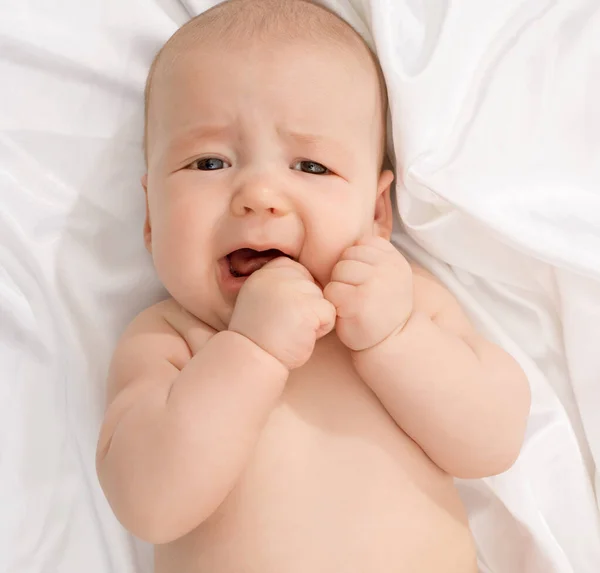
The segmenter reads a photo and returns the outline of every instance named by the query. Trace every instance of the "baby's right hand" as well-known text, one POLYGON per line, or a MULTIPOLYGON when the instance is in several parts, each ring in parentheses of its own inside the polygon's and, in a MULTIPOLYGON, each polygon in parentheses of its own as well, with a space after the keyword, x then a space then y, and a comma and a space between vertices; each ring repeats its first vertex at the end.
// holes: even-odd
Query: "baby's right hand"
POLYGON ((239 293, 228 329, 243 335, 276 358, 290 370, 301 366, 308 361, 313 352, 316 341, 330 332, 335 327, 336 308, 323 297, 323 292, 315 283, 308 270, 303 265, 286 258, 282 257, 273 260, 248 278, 239 293))

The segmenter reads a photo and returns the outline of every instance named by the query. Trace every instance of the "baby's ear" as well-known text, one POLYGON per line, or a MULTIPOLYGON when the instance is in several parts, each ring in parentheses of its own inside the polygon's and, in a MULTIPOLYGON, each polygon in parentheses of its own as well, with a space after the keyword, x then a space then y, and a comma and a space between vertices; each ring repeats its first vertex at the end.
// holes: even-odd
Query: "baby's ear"
POLYGON ((385 170, 380 173, 378 184, 374 215, 374 221, 373 234, 389 240, 391 237, 393 226, 393 214, 391 200, 391 186, 394 180, 394 173, 390 170, 385 170))
POLYGON ((152 233, 150 217, 148 199, 147 184, 148 186, 148 175, 144 174, 141 179, 141 183, 144 191, 146 212, 145 221, 143 230, 144 242, 146 248, 151 254, 152 250, 152 233))

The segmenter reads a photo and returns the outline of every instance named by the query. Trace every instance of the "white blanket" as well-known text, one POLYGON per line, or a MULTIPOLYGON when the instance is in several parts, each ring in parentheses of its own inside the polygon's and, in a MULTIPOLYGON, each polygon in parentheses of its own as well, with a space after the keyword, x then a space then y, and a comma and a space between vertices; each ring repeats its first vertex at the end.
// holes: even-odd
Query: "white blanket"
MULTIPOLYGON (((480 328, 512 352, 528 371, 534 399, 526 443, 517 465, 509 473, 489 480, 460 483, 478 544, 483 573, 597 573, 600 569, 600 524, 593 486, 600 453, 600 249, 600 3, 596 0, 331 0, 327 3, 359 29, 377 49, 389 84, 396 162, 402 181, 397 193, 405 232, 395 235, 400 246, 435 272, 454 291, 480 328)), ((128 536, 113 518, 95 478, 94 451, 104 405, 104 375, 116 338, 129 319, 163 294, 142 244, 142 91, 147 69, 156 50, 187 18, 216 3, 212 0, 55 0, 51 2, 2 1, 0 8, 0 400, 0 573, 150 573, 151 549, 128 536)))

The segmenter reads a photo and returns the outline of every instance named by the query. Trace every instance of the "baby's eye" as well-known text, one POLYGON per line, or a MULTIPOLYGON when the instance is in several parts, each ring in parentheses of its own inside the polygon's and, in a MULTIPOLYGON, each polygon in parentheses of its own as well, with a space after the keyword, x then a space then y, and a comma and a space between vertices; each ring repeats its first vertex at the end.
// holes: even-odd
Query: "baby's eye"
POLYGON ((331 171, 322 165, 316 162, 312 161, 299 161, 293 165, 293 169, 306 173, 320 175, 326 175, 331 173, 331 171))
POLYGON ((222 159, 216 158, 205 158, 194 161, 187 169, 196 170, 209 171, 220 170, 225 168, 230 165, 222 159))

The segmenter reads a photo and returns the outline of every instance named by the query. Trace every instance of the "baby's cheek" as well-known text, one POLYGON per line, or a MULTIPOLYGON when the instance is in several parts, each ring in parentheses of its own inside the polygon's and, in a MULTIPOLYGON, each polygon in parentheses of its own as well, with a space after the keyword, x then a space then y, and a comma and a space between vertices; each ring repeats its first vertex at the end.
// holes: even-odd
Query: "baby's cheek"
POLYGON ((160 279, 169 291, 180 290, 188 280, 188 275, 194 271, 194 267, 197 265, 196 258, 201 259, 195 256, 193 246, 195 242, 186 226, 178 224, 176 220, 164 218, 153 232, 153 254, 154 264, 160 279))
POLYGON ((304 261, 300 261, 308 268, 320 285, 324 287, 329 283, 333 269, 340 259, 345 250, 354 244, 363 236, 365 227, 364 204, 355 197, 349 197, 343 198, 337 197, 322 203, 312 211, 306 225, 306 233, 303 254, 304 261))
POLYGON ((353 235, 349 238, 335 237, 331 236, 330 238, 324 240, 322 244, 317 245, 313 252, 311 258, 307 257, 307 263, 305 264, 319 284, 324 287, 330 282, 332 273, 334 268, 347 248, 353 245, 356 240, 353 235))
POLYGON ((314 277, 323 289, 330 281, 332 272, 335 266, 339 260, 338 256, 327 257, 327 260, 320 261, 320 264, 318 269, 314 271, 314 277))
POLYGON ((176 247, 175 241, 169 235, 156 237, 154 244, 153 255, 154 265, 160 280, 165 287, 174 295, 172 291, 178 287, 178 284, 182 282, 182 278, 179 276, 182 269, 181 258, 181 254, 176 247))

